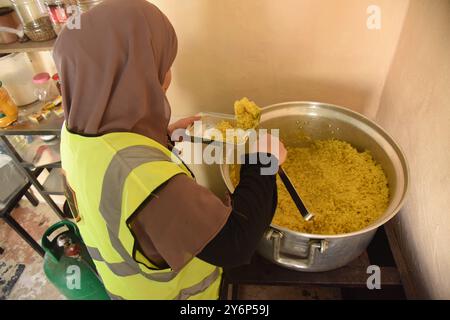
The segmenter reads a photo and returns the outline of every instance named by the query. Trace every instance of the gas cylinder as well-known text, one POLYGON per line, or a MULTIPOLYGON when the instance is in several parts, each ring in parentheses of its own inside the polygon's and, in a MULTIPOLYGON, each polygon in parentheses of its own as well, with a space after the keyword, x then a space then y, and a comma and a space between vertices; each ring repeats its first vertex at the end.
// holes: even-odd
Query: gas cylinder
POLYGON ((68 220, 63 220, 50 227, 44 234, 42 238, 42 246, 45 251, 44 264, 44 271, 48 280, 57 288, 62 295, 71 300, 110 300, 105 288, 96 271, 95 266, 82 240, 77 226, 72 222, 68 220))

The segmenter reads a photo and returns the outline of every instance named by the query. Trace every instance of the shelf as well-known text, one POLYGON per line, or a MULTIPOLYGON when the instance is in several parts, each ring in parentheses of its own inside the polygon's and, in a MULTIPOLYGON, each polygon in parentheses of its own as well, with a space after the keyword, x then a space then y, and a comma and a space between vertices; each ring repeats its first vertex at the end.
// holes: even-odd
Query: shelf
POLYGON ((49 118, 44 120, 38 124, 33 122, 28 119, 28 116, 34 112, 41 110, 45 103, 37 101, 29 105, 19 107, 19 113, 18 120, 11 125, 5 128, 0 128, 0 135, 7 135, 11 136, 24 135, 60 135, 61 130, 64 120, 64 116, 58 117, 52 113, 49 118))
POLYGON ((58 169, 52 169, 49 174, 49 175, 43 185, 43 190, 46 194, 53 195, 64 195, 64 190, 62 173, 62 169, 56 168, 58 169))
POLYGON ((56 168, 60 167, 60 141, 58 137, 51 141, 44 141, 40 136, 11 136, 6 138, 11 143, 22 160, 21 165, 29 169, 38 168, 56 168))
POLYGON ((8 53, 21 52, 26 52, 47 51, 52 50, 56 39, 51 40, 43 42, 36 42, 30 41, 22 43, 18 42, 17 42, 10 44, 0 44, 0 54, 8 53))
POLYGON ((22 162, 21 165, 25 168, 32 170, 37 168, 48 169, 61 168, 61 161, 56 162, 52 163, 36 166, 30 163, 26 162, 22 162))

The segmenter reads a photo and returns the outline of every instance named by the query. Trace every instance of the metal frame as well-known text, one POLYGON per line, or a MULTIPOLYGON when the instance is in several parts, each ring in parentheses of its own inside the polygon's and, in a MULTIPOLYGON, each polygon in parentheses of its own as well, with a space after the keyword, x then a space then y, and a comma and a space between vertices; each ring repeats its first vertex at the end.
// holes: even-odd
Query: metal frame
MULTIPOLYGON (((0 129, 0 137, 6 147, 6 151, 17 166, 18 170, 24 174, 29 179, 27 184, 22 188, 0 213, 0 217, 24 239, 39 255, 44 256, 44 251, 40 245, 11 217, 11 213, 22 197, 25 195, 32 205, 36 206, 40 203, 29 190, 32 184, 36 188, 39 193, 60 219, 63 219, 63 212, 50 197, 51 192, 46 192, 43 186, 37 179, 44 169, 50 170, 61 167, 61 163, 56 163, 36 168, 31 164, 24 161, 7 138, 7 136, 22 135, 60 135, 61 129, 64 119, 52 115, 41 123, 37 124, 27 120, 26 116, 39 109, 43 106, 43 102, 36 102, 29 105, 20 107, 19 112, 19 118, 17 122, 9 127, 0 129)), ((14 52, 25 52, 50 50, 53 45, 55 40, 51 40, 43 43, 38 43, 28 42, 24 44, 20 43, 16 43, 8 45, 0 45, 0 53, 5 52, 9 53, 14 52)))
MULTIPOLYGON (((18 168, 29 180, 46 202, 52 209, 57 215, 61 219, 65 219, 62 211, 49 195, 53 193, 45 191, 44 187, 38 180, 39 173, 37 176, 31 168, 30 170, 29 164, 26 164, 19 154, 16 151, 14 147, 10 142, 7 137, 2 135, 0 137, 4 144, 6 148, 8 154, 14 161, 18 168)), ((40 167, 41 169, 44 168, 50 169, 55 168, 56 164, 52 164, 48 166, 40 167)))
MULTIPOLYGON (((45 252, 43 248, 39 244, 36 240, 34 240, 28 232, 11 216, 13 209, 17 206, 19 202, 22 198, 24 196, 31 202, 33 206, 37 206, 39 203, 38 199, 28 190, 31 186, 31 181, 24 185, 17 193, 7 204, 4 209, 0 210, 0 217, 25 241, 42 257, 44 257, 45 252)), ((40 173, 44 169, 39 169, 40 173)))
POLYGON ((382 277, 382 289, 379 293, 381 297, 388 298, 390 294, 394 294, 396 299, 405 299, 404 293, 403 280, 395 262, 392 256, 392 251, 387 237, 384 228, 380 228, 372 242, 365 253, 357 259, 346 266, 336 270, 324 272, 301 272, 287 269, 276 265, 257 255, 254 256, 250 264, 234 268, 225 268, 224 271, 220 293, 220 299, 225 300, 238 300, 240 286, 245 285, 290 286, 336 287, 341 289, 343 298, 354 290, 364 295, 368 293, 366 282, 368 278, 367 269, 368 265, 379 265, 382 277))

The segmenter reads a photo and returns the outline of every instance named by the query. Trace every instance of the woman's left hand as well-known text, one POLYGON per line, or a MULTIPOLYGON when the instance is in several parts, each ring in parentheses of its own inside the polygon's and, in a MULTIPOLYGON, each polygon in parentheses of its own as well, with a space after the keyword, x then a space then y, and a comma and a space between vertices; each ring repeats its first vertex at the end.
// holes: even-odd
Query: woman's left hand
POLYGON ((199 116, 192 116, 190 117, 184 118, 177 121, 169 125, 168 130, 169 135, 172 136, 172 133, 177 129, 185 129, 195 122, 196 121, 200 120, 202 118, 199 116))

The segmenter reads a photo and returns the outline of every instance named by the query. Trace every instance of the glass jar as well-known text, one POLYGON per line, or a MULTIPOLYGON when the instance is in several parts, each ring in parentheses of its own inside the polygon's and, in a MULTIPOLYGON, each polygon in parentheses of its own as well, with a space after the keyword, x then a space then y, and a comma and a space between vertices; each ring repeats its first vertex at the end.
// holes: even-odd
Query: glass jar
POLYGON ((50 75, 47 73, 39 73, 33 77, 33 82, 35 86, 35 90, 34 91, 36 98, 45 103, 50 100, 50 91, 51 89, 50 84, 51 86, 50 75))
POLYGON ((51 21, 48 15, 45 7, 40 0, 10 0, 14 7, 23 25, 25 34, 33 41, 47 41, 52 39, 56 37, 51 21))
POLYGON ((6 89, 3 86, 2 82, 0 80, 0 127, 3 128, 8 126, 17 120, 18 114, 18 108, 13 101, 10 96, 6 89))
POLYGON ((102 2, 104 0, 77 0, 77 4, 80 11, 82 13, 86 12, 102 2))
POLYGON ((52 76, 52 80, 53 80, 56 87, 58 91, 59 95, 62 95, 61 86, 61 82, 59 76, 59 74, 57 73, 52 76))
POLYGON ((67 12, 67 6, 66 1, 62 0, 46 0, 45 3, 47 10, 55 32, 58 35, 66 23, 69 17, 68 13, 67 12))

